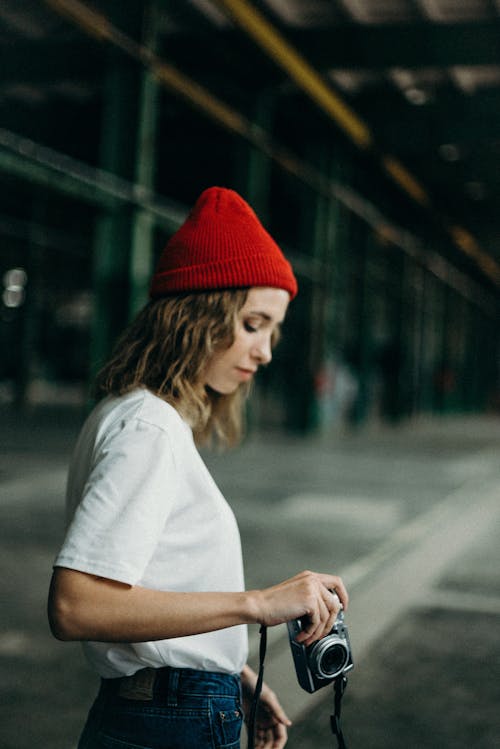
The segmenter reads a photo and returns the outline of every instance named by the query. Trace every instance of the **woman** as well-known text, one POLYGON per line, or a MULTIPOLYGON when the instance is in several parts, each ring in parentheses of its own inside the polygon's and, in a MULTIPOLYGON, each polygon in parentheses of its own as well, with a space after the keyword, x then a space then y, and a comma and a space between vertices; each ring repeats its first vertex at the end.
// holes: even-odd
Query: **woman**
MULTIPOLYGON (((87 658, 101 676, 101 687, 79 743, 79 749, 189 749, 211 747, 238 748, 243 714, 239 698, 249 705, 257 677, 247 664, 247 623, 273 626, 303 616, 307 624, 298 638, 307 646, 330 631, 341 604, 347 606, 347 594, 339 577, 306 571, 269 589, 244 591, 240 541, 235 519, 194 446, 213 437, 230 445, 239 439, 243 398, 258 367, 270 362, 272 346, 297 287, 290 265, 247 203, 235 191, 214 187, 203 192, 184 224, 166 245, 151 285, 151 300, 122 337, 98 379, 98 391, 103 398, 86 421, 76 447, 68 479, 67 504, 70 523, 62 548, 56 559, 49 600, 49 617, 54 635, 62 640, 82 640, 87 658)), ((264 684, 257 720, 257 746, 284 747, 290 723, 274 693, 264 684)))

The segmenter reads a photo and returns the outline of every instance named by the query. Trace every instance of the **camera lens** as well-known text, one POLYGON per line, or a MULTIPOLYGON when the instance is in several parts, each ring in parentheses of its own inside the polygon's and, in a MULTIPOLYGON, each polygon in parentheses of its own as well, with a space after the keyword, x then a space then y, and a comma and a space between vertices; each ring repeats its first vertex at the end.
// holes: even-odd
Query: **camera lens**
POLYGON ((344 646, 339 644, 334 644, 325 651, 318 665, 320 671, 326 676, 333 676, 343 669, 346 659, 346 651, 344 646))
POLYGON ((347 662, 349 655, 348 650, 344 641, 335 636, 331 636, 323 639, 313 645, 309 654, 309 664, 312 671, 321 678, 327 678, 332 679, 343 670, 347 662))

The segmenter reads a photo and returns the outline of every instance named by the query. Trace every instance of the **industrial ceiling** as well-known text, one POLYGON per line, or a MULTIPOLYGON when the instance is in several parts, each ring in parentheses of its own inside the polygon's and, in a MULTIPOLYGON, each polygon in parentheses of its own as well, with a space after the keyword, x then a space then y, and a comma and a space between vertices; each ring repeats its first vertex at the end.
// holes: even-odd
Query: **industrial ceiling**
MULTIPOLYGON (((154 65, 167 90, 162 103, 162 133, 167 140, 169 122, 186 129, 186 142, 204 134, 193 124, 192 107, 200 113, 205 105, 195 97, 209 93, 220 109, 207 114, 221 127, 266 149, 271 147, 252 122, 250 102, 256 93, 271 93, 278 98, 282 166, 293 172, 306 152, 305 143, 332 137, 372 174, 369 184, 355 186, 362 198, 371 201, 379 183, 390 186, 398 216, 406 203, 415 205, 410 228, 417 230, 420 215, 448 235, 454 248, 447 259, 490 288, 500 287, 500 0, 253 0, 164 0, 158 3, 155 56, 144 54, 138 39, 119 24, 124 5, 114 0, 2 0, 0 7, 0 144, 5 150, 23 147, 14 137, 44 147, 93 167, 99 166, 99 132, 104 64, 110 47, 116 46, 136 65, 154 65), (201 88, 186 98, 190 108, 180 116, 174 109, 193 81, 201 88)), ((0 204, 0 229, 21 216, 4 188, 0 204)), ((174 190, 175 180, 160 180, 159 194, 182 201, 190 195, 182 189, 183 174, 174 190)), ((9 186, 9 160, 0 159, 0 179, 9 186)), ((140 14, 143 2, 127 2, 128 12, 140 14)), ((180 173, 182 154, 174 168, 180 173)))

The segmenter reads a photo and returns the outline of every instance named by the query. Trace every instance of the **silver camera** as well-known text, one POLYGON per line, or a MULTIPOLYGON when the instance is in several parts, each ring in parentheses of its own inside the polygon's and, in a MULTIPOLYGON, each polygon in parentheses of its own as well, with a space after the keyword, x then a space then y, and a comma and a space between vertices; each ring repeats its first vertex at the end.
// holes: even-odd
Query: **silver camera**
POLYGON ((298 681, 301 687, 308 692, 312 693, 332 682, 338 676, 349 671, 353 668, 353 662, 347 626, 345 626, 343 612, 340 611, 330 633, 318 641, 307 647, 296 642, 296 637, 302 630, 301 620, 292 620, 287 623, 290 644, 298 681))

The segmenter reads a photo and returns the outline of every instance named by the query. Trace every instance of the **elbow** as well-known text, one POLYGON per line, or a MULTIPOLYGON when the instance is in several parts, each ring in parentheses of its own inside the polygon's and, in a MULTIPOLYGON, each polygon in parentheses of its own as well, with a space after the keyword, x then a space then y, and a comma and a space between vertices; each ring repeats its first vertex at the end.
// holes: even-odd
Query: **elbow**
POLYGON ((79 598, 71 588, 72 587, 64 584, 65 577, 58 571, 53 576, 51 583, 48 599, 47 611, 49 624, 51 632, 56 639, 63 641, 74 641, 83 639, 81 629, 79 623, 81 616, 81 605, 78 604, 79 598))
POLYGON ((48 608, 48 617, 50 629, 53 636, 60 641, 74 641, 82 639, 78 632, 77 619, 73 607, 69 601, 63 600, 59 597, 50 597, 48 608))

